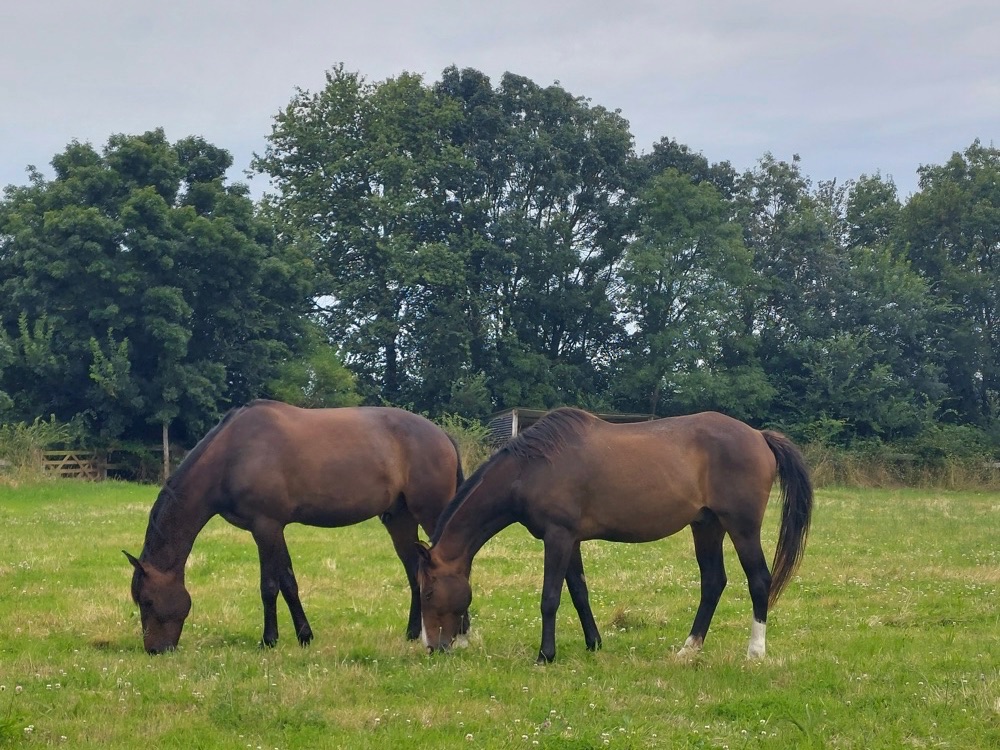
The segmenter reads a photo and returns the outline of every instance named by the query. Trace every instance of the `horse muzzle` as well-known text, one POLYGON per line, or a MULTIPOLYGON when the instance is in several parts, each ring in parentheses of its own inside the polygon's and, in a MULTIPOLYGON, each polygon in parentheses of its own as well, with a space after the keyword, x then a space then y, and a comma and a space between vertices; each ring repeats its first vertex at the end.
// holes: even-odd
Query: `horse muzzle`
POLYGON ((430 633, 422 625, 421 634, 421 641, 429 654, 437 652, 447 652, 451 650, 452 644, 454 639, 448 639, 443 636, 443 632, 439 629, 430 633))

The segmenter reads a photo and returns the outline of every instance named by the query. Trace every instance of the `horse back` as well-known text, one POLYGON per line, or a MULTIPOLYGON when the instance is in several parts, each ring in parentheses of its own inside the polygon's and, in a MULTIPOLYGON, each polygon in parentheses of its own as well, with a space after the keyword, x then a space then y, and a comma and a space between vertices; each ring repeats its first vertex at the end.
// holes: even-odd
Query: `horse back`
POLYGON ((444 505, 455 492, 458 455, 446 434, 429 420, 401 409, 382 407, 349 407, 329 409, 305 409, 274 401, 257 401, 236 416, 214 442, 203 459, 205 470, 218 476, 226 503, 242 506, 231 511, 232 516, 266 513, 290 521, 325 526, 342 526, 382 514, 399 501, 407 503, 419 520, 423 505, 444 505))
POLYGON ((775 458, 759 431, 739 421, 716 412, 704 413, 629 424, 612 424, 598 420, 545 464, 536 461, 534 467, 524 467, 524 484, 536 496, 526 502, 562 515, 562 522, 579 526, 584 536, 619 541, 640 541, 656 539, 675 533, 695 520, 705 508, 722 515, 740 514, 748 523, 760 522, 775 475, 775 458))

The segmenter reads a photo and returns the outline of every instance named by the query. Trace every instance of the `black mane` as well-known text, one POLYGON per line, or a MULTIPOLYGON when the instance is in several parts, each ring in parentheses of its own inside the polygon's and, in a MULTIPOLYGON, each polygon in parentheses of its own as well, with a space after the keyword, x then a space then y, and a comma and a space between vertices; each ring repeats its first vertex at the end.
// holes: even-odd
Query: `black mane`
POLYGON ((539 458, 550 460, 559 453, 566 443, 578 437, 597 420, 594 416, 580 409, 565 407, 551 411, 523 432, 511 439, 498 453, 506 452, 515 457, 530 459, 539 458))
POLYGON ((231 409, 223 417, 196 445, 185 457, 177 469, 167 479, 159 493, 150 511, 149 520, 145 542, 145 547, 149 546, 153 534, 165 536, 160 527, 160 520, 165 510, 175 502, 179 496, 181 486, 190 470, 198 461, 210 444, 226 425, 238 414, 254 405, 256 401, 248 405, 231 409))
POLYGON ((445 508, 438 520, 430 541, 432 545, 436 543, 448 521, 471 493, 481 482, 484 476, 493 466, 506 457, 530 460, 535 459, 551 460, 570 441, 578 437, 598 419, 581 409, 565 407, 551 411, 523 432, 514 437, 499 449, 460 486, 455 496, 445 508))

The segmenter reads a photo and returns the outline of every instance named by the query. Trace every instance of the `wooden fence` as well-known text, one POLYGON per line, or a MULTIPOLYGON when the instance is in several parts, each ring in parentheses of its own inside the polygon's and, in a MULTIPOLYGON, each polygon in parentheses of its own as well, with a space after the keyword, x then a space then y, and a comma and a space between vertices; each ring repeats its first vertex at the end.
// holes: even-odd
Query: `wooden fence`
POLYGON ((85 479, 93 481, 98 481, 106 479, 109 466, 105 455, 96 452, 76 451, 44 451, 43 456, 43 469, 48 473, 56 474, 61 477, 85 479))

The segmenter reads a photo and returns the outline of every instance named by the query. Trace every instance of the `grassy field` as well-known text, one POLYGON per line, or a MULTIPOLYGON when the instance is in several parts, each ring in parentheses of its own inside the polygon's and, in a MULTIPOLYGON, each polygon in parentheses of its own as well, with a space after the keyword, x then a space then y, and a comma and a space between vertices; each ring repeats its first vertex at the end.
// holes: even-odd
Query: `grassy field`
MULTIPOLYGON (((540 634, 541 545, 515 526, 489 543, 475 560, 472 645, 459 653, 429 656, 403 638, 407 595, 402 570, 378 521, 335 531, 290 526, 289 542, 316 642, 305 650, 295 644, 287 611, 279 601, 281 638, 275 650, 257 650, 262 624, 255 548, 248 535, 215 518, 197 540, 187 573, 194 606, 176 653, 150 658, 141 648, 137 610, 129 598, 130 567, 120 549, 138 554, 155 488, 140 485, 49 482, 14 488, 0 486, 0 747, 305 748, 489 747, 494 748, 981 748, 1000 746, 1000 493, 836 489, 820 491, 804 565, 769 620, 767 658, 759 664, 744 660, 751 615, 744 575, 728 548, 729 583, 701 656, 690 662, 673 657, 689 630, 699 595, 689 533, 650 545, 585 544, 584 551, 595 614, 604 636, 604 650, 588 654, 568 595, 560 608, 555 664, 534 666, 540 634)), ((773 504, 765 528, 768 555, 773 550, 777 519, 773 504)))

